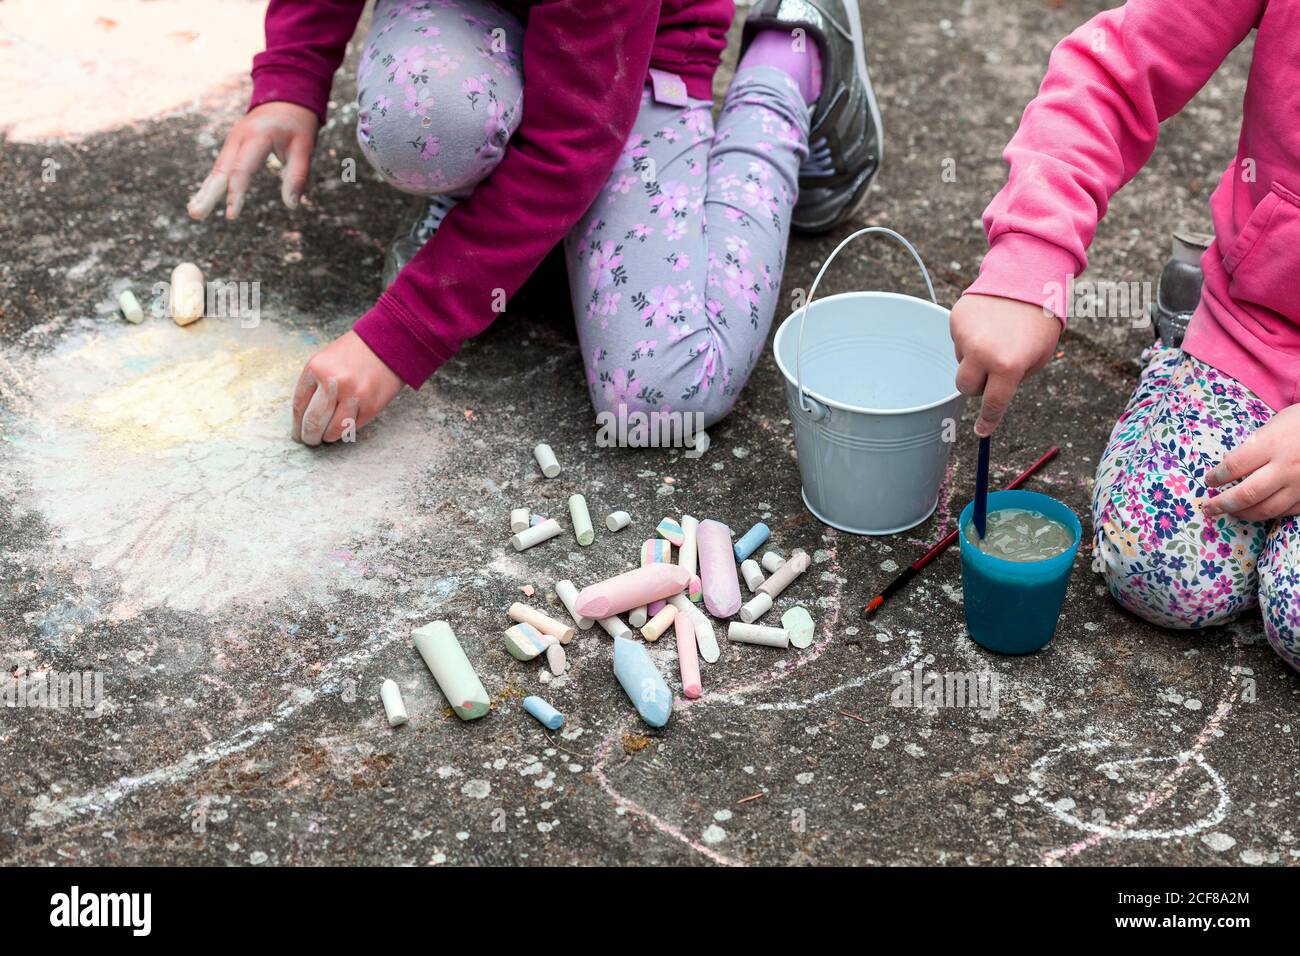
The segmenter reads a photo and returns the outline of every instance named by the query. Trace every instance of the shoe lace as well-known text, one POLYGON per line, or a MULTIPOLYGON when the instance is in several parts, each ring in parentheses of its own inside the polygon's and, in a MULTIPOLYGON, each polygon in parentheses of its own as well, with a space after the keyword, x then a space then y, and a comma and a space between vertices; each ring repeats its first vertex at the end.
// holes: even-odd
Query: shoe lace
POLYGON ((826 137, 822 137, 811 144, 809 156, 800 167, 800 175, 804 177, 829 177, 835 175, 834 158, 831 146, 826 137))
POLYGON ((427 241, 439 227, 447 214, 458 202, 460 198, 443 194, 439 194, 428 197, 427 202, 423 216, 416 228, 416 234, 421 242, 427 241))

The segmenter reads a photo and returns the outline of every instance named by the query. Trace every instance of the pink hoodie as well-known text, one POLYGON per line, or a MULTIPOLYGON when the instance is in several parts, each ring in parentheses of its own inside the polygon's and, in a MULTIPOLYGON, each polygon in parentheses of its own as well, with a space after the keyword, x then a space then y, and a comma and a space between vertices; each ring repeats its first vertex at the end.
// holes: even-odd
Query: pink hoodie
POLYGON ((1243 111, 1238 151, 1210 200, 1216 239, 1201 260, 1205 275, 1202 297, 1184 342, 1184 350, 1241 382, 1277 411, 1300 400, 1300 0, 1130 0, 1125 6, 1096 15, 1055 47, 1038 95, 1027 107, 1018 130, 1003 154, 1010 167, 1009 181, 983 214, 990 247, 969 293, 1007 297, 1048 307, 1086 266, 1086 252, 1110 197, 1145 165, 1155 147, 1160 123, 1180 110, 1254 27, 1258 30, 1243 111))

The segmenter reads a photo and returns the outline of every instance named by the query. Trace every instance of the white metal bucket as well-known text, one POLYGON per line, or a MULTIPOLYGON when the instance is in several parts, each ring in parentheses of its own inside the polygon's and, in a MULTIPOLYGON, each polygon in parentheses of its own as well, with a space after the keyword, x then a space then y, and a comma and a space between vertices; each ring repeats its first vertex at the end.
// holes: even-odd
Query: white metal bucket
POLYGON ((785 379, 786 400, 794 427, 804 502, 814 516, 830 526, 856 534, 889 535, 921 524, 935 510, 964 398, 955 388, 956 362, 949 330, 949 311, 938 305, 930 277, 915 249, 898 232, 872 226, 851 234, 831 253, 815 278, 807 304, 784 320, 774 339, 775 360, 785 379), (907 248, 922 271, 931 301, 890 292, 858 292, 833 295, 813 302, 818 283, 837 254, 853 239, 872 232, 892 236, 907 248))

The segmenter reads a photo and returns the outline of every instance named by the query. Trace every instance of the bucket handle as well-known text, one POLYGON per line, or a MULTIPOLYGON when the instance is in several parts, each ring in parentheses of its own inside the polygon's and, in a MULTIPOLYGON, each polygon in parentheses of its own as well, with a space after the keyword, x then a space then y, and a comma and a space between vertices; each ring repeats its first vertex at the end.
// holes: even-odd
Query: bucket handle
POLYGON ((805 322, 810 311, 817 288, 825 272, 839 252, 852 240, 869 233, 881 233, 897 239, 908 251, 916 262, 926 283, 931 302, 938 305, 936 296, 931 278, 919 254, 908 240, 898 233, 885 227, 872 226, 857 230, 842 240, 827 258, 819 270, 811 287, 807 303, 801 309, 799 332, 796 355, 796 386, 799 396, 800 409, 811 416, 814 421, 821 421, 828 413, 828 409, 812 399, 808 399, 802 385, 802 341, 805 322), (806 400, 812 403, 812 408, 805 404, 806 400))

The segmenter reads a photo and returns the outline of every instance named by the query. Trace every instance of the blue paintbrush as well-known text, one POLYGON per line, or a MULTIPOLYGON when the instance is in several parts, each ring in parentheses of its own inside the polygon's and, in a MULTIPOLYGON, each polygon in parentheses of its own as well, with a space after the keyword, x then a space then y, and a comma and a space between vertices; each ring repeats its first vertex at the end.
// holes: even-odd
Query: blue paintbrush
POLYGON ((982 541, 985 536, 986 530, 989 467, 990 437, 980 438, 973 515, 973 520, 977 533, 982 541))

